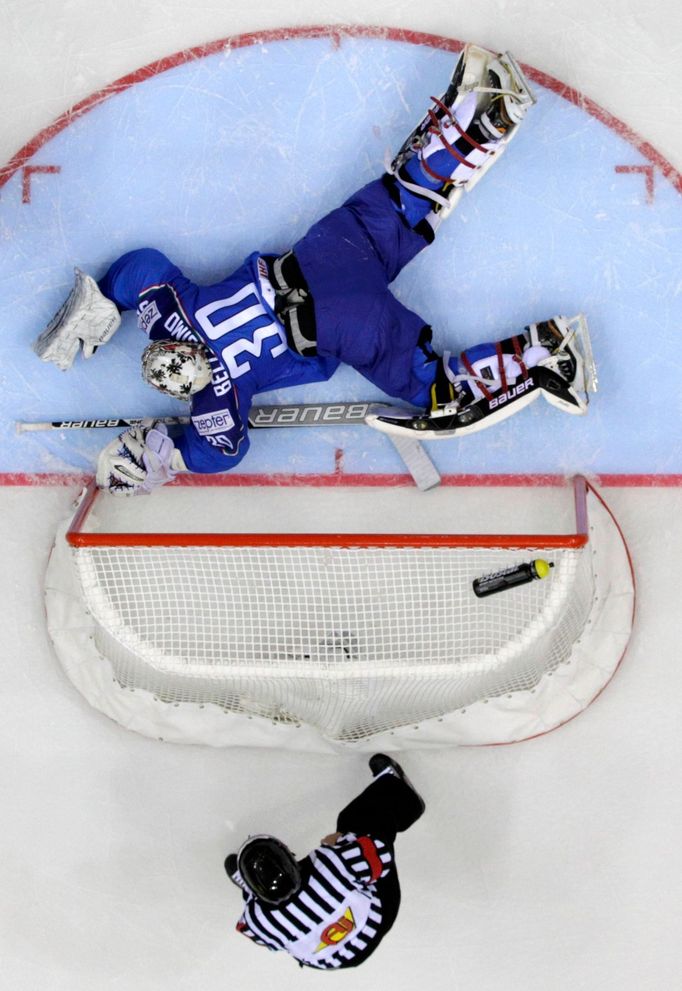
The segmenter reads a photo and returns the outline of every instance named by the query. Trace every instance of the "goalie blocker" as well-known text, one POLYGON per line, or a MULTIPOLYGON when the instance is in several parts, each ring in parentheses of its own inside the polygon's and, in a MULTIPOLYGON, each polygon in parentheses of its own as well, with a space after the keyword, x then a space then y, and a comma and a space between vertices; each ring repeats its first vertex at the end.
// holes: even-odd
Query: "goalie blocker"
MULTIPOLYGON (((257 391, 327 381, 341 362, 354 368, 384 394, 409 405, 370 413, 368 424, 399 437, 413 454, 417 448, 415 438, 442 438, 487 428, 529 404, 540 394, 566 412, 585 413, 589 389, 597 387, 584 318, 553 317, 512 337, 467 348, 459 357, 433 349, 431 326, 392 295, 388 285, 429 241, 462 192, 473 188, 514 138, 535 98, 513 56, 467 45, 459 57, 448 88, 412 131, 382 177, 370 182, 316 224, 281 257, 253 252, 236 271, 210 286, 195 285, 161 252, 153 248, 134 249, 114 261, 99 283, 77 270, 75 290, 34 345, 40 357, 67 370, 81 345, 87 358, 117 330, 121 311, 136 309, 140 328, 151 339, 143 357, 143 378, 157 389, 190 402, 190 423, 179 428, 174 443, 154 424, 130 431, 103 451, 97 478, 113 492, 144 492, 171 479, 176 471, 221 472, 235 467, 249 450, 248 419, 243 415, 257 391), (217 426, 206 432, 201 425, 210 421, 217 426)), ((432 470, 423 487, 438 481, 432 470)))

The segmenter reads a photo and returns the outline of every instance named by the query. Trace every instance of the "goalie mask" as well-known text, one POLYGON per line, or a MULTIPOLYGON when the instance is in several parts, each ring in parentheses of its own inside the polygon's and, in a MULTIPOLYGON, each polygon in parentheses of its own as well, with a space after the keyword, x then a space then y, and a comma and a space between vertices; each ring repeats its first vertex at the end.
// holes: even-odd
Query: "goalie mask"
POLYGON ((248 838, 242 846, 237 856, 239 873, 247 886, 258 899, 270 905, 279 905, 289 900, 300 890, 302 882, 301 869, 292 852, 281 841, 270 835, 260 834, 248 838))
POLYGON ((201 344, 171 340, 159 340, 151 343, 146 347, 142 355, 142 374, 145 381, 162 392, 178 399, 187 400, 211 382, 211 371, 206 350, 201 344))

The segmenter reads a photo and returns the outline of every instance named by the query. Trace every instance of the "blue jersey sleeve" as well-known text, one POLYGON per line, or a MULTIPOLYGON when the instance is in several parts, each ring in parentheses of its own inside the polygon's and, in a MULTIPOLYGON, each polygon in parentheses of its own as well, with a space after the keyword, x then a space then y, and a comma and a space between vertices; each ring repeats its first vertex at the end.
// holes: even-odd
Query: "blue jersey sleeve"
POLYGON ((172 263, 163 253, 155 249, 145 248, 131 251, 119 257, 110 267, 99 283, 99 287, 103 294, 116 303, 121 310, 135 310, 138 306, 140 294, 148 291, 153 287, 168 283, 176 284, 188 281, 179 268, 172 263))
POLYGON ((245 430, 239 433, 235 440, 235 447, 230 449, 211 445, 205 436, 201 436, 189 425, 184 430, 182 434, 175 442, 176 447, 179 451, 188 470, 195 473, 216 473, 228 471, 239 464, 249 449, 250 444, 248 435, 245 430))
POLYGON ((190 425, 185 427, 180 438, 176 439, 176 445, 189 471, 204 473, 214 473, 230 470, 240 463, 250 446, 248 434, 248 418, 251 402, 251 396, 248 390, 238 390, 225 374, 221 376, 216 360, 211 359, 212 366, 216 366, 211 384, 191 398, 190 425))
MULTIPOLYGON (((122 310, 137 310, 139 323, 151 339, 199 337, 181 308, 180 293, 190 289, 191 284, 178 267, 157 249, 144 248, 128 252, 114 261, 99 284, 101 291, 122 310)), ((215 473, 229 470, 241 461, 250 446, 247 432, 248 402, 244 418, 241 412, 236 390, 216 360, 211 356, 213 383, 192 399, 191 422, 174 441, 189 471, 200 473, 215 473)))

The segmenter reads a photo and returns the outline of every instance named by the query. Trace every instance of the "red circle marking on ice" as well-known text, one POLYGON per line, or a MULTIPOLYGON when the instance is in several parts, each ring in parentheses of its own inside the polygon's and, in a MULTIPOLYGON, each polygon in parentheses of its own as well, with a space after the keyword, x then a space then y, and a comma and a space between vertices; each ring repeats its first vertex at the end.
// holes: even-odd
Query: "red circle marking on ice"
MULTIPOLYGON (((407 43, 456 52, 463 48, 464 43, 457 39, 413 31, 387 27, 344 25, 340 26, 318 25, 303 27, 282 28, 236 35, 185 50, 155 61, 121 78, 76 104, 24 145, 0 171, 0 188, 42 148, 48 141, 78 118, 110 98, 143 81, 168 70, 192 61, 219 53, 271 42, 328 37, 337 48, 345 37, 373 38, 407 43)), ((682 174, 651 145, 624 123, 589 98, 551 76, 521 62, 522 69, 530 79, 585 111, 629 142, 667 178, 678 192, 682 193, 682 174)))

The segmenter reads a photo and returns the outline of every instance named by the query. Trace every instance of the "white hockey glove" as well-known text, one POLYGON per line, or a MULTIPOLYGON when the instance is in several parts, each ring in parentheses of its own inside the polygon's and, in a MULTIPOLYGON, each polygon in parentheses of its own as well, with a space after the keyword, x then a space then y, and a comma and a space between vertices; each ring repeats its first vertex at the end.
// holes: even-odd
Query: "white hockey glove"
POLYGON ((134 495, 149 494, 152 490, 173 480, 180 471, 185 471, 186 467, 181 455, 168 435, 166 426, 149 418, 139 426, 125 431, 100 452, 98 462, 96 480, 99 487, 104 488, 115 495, 134 495))
POLYGON ((94 279, 75 268, 75 285, 65 302, 34 343, 33 350, 42 360, 51 362, 64 371, 71 366, 81 344, 84 358, 90 358, 99 346, 109 341, 120 325, 121 318, 116 305, 101 293, 94 279))

